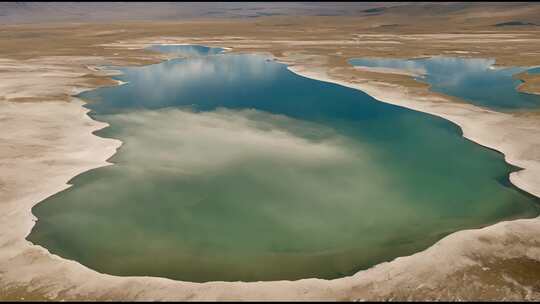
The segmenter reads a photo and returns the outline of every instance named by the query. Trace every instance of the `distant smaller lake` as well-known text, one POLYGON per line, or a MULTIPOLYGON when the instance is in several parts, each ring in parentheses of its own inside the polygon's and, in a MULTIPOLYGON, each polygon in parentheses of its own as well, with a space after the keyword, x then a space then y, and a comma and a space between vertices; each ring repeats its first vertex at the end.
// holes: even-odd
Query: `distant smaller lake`
POLYGON ((537 68, 533 68, 526 71, 530 74, 540 74, 540 67, 535 67, 537 68))
POLYGON ((524 71, 531 73, 540 73, 540 68, 529 69, 525 67, 493 68, 495 60, 491 59, 473 58, 441 57, 437 56, 423 59, 398 59, 364 58, 352 59, 348 62, 354 66, 359 66, 375 68, 389 68, 413 73, 417 75, 416 80, 430 84, 432 91, 460 98, 476 105, 485 107, 500 111, 515 111, 540 108, 540 96, 518 92, 516 88, 522 81, 513 77, 514 75, 524 71))

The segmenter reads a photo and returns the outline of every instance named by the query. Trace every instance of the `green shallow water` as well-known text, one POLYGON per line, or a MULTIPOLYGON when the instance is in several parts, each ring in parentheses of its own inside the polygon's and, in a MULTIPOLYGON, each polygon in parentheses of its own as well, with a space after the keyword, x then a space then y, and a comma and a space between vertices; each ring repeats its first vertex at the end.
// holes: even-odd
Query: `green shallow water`
POLYGON ((116 78, 129 83, 116 87, 104 88, 83 93, 94 119, 108 122, 111 126, 96 133, 100 136, 120 139, 124 143, 110 161, 115 165, 87 171, 71 180, 72 187, 49 198, 32 209, 38 220, 28 239, 56 254, 79 262, 98 271, 116 275, 158 276, 199 282, 220 280, 247 281, 310 278, 337 278, 394 258, 423 250, 448 234, 461 229, 481 227, 501 220, 536 216, 539 212, 536 199, 508 184, 508 173, 515 170, 503 161, 502 155, 463 139, 458 127, 440 118, 379 102, 359 91, 298 76, 287 70, 285 66, 258 55, 232 55, 199 46, 160 46, 158 50, 185 53, 191 57, 143 67, 121 68, 124 74, 116 78))

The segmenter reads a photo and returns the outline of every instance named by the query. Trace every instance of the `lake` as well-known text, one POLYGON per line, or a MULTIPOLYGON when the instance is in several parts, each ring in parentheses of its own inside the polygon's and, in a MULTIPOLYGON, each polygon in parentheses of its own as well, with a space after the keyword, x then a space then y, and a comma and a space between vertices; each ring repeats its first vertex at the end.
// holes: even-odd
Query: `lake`
POLYGON ((450 233, 464 229, 482 227, 502 220, 533 217, 539 214, 538 200, 510 185, 507 174, 518 169, 505 163, 502 155, 465 139, 456 125, 437 117, 377 101, 361 91, 298 76, 281 64, 261 55, 224 53, 220 50, 199 46, 170 46, 154 47, 155 50, 188 56, 148 66, 116 68, 124 73, 114 78, 128 83, 120 86, 102 88, 82 93, 93 119, 108 122, 111 126, 95 133, 99 136, 120 139, 124 144, 110 160, 114 165, 95 169, 78 175, 70 181, 73 186, 47 199, 32 209, 38 220, 28 239, 65 258, 72 259, 100 272, 124 276, 157 276, 189 281, 249 281, 310 278, 336 278, 349 275, 378 263, 423 250, 450 233))

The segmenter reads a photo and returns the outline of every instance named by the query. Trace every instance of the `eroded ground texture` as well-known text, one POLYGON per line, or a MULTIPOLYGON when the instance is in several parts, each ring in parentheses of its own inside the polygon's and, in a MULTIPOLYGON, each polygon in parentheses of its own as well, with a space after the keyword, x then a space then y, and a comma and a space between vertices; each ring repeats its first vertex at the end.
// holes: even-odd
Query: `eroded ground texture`
MULTIPOLYGON (((347 62, 348 58, 365 56, 407 58, 437 55, 495 58, 497 65, 540 66, 540 32, 534 24, 540 24, 540 4, 402 4, 398 6, 382 3, 370 7, 346 8, 327 14, 321 13, 321 8, 294 11, 298 16, 266 8, 258 14, 216 14, 201 14, 185 18, 154 9, 148 18, 139 18, 145 9, 138 8, 135 20, 127 16, 100 18, 101 24, 90 18, 79 21, 39 17, 39 23, 32 23, 32 13, 51 11, 33 7, 23 23, 15 23, 16 18, 1 18, 0 22, 5 22, 0 31, 0 300, 38 299, 73 300, 95 299, 258 300, 262 299, 373 300, 540 300, 540 220, 536 218, 504 222, 480 229, 461 231, 450 235, 423 252, 384 263, 350 277, 333 280, 310 279, 295 281, 261 282, 213 282, 200 284, 145 277, 117 277, 98 273, 77 263, 49 254, 47 250, 25 240, 35 222, 30 209, 45 198, 65 188, 72 177, 89 169, 104 165, 122 143, 94 136, 92 132, 106 125, 89 119, 81 101, 71 96, 82 90, 117 84, 108 74, 96 67, 104 64, 135 65, 155 63, 168 57, 141 49, 151 43, 193 43, 232 48, 232 52, 265 52, 290 65, 294 72, 310 77, 361 89, 379 100, 438 115, 459 124, 467 138, 504 153, 508 162, 525 169, 511 175, 511 181, 524 191, 540 197, 540 117, 537 111, 512 114, 495 112, 435 93, 406 74, 377 72, 353 68, 347 62)), ((519 74, 524 83, 519 89, 531 93, 538 93, 538 75, 519 74)), ((0 9, 8 15, 25 12, 25 7, 0 5, 0 9)))

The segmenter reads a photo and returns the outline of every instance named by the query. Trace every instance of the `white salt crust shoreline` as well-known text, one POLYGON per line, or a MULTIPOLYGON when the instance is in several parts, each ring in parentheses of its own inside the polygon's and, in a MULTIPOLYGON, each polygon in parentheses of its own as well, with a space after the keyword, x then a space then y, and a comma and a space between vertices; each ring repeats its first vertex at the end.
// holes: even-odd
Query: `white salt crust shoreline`
MULTIPOLYGON (((0 102, 0 125, 3 131, 0 138, 9 148, 7 154, 0 150, 0 166, 9 173, 0 180, 0 219, 0 295, 35 293, 43 294, 52 299, 216 300, 351 300, 374 299, 451 299, 478 298, 491 287, 475 285, 474 274, 470 284, 459 273, 473 267, 481 267, 488 258, 510 259, 524 257, 540 261, 540 248, 539 244, 540 224, 539 219, 526 219, 503 222, 480 229, 459 231, 448 236, 424 251, 375 266, 352 276, 333 280, 307 279, 295 281, 191 283, 151 277, 121 277, 98 273, 76 262, 50 254, 45 248, 33 245, 25 239, 33 227, 35 218, 30 209, 47 197, 69 187, 67 183, 74 176, 90 169, 108 165, 107 159, 113 155, 121 143, 117 140, 101 138, 91 133, 107 125, 90 119, 80 99, 72 102, 20 103, 0 102)), ((461 125, 465 137, 505 153, 507 161, 526 169, 512 174, 510 178, 513 183, 535 195, 539 196, 538 159, 526 159, 528 148, 537 147, 537 139, 526 136, 538 131, 538 122, 532 127, 525 122, 520 124, 509 115, 494 112, 468 105, 433 102, 428 98, 407 95, 404 88, 347 83, 329 78, 325 70, 319 67, 290 63, 289 69, 303 76, 336 83, 364 91, 376 99, 440 116, 461 125), (522 142, 521 147, 514 147, 515 141, 522 142)), ((516 287, 500 286, 490 294, 492 298, 521 299, 540 299, 538 292, 525 286, 516 287)), ((13 85, 22 80, 13 79, 13 85)), ((0 87, 0 96, 5 93, 0 87)))

